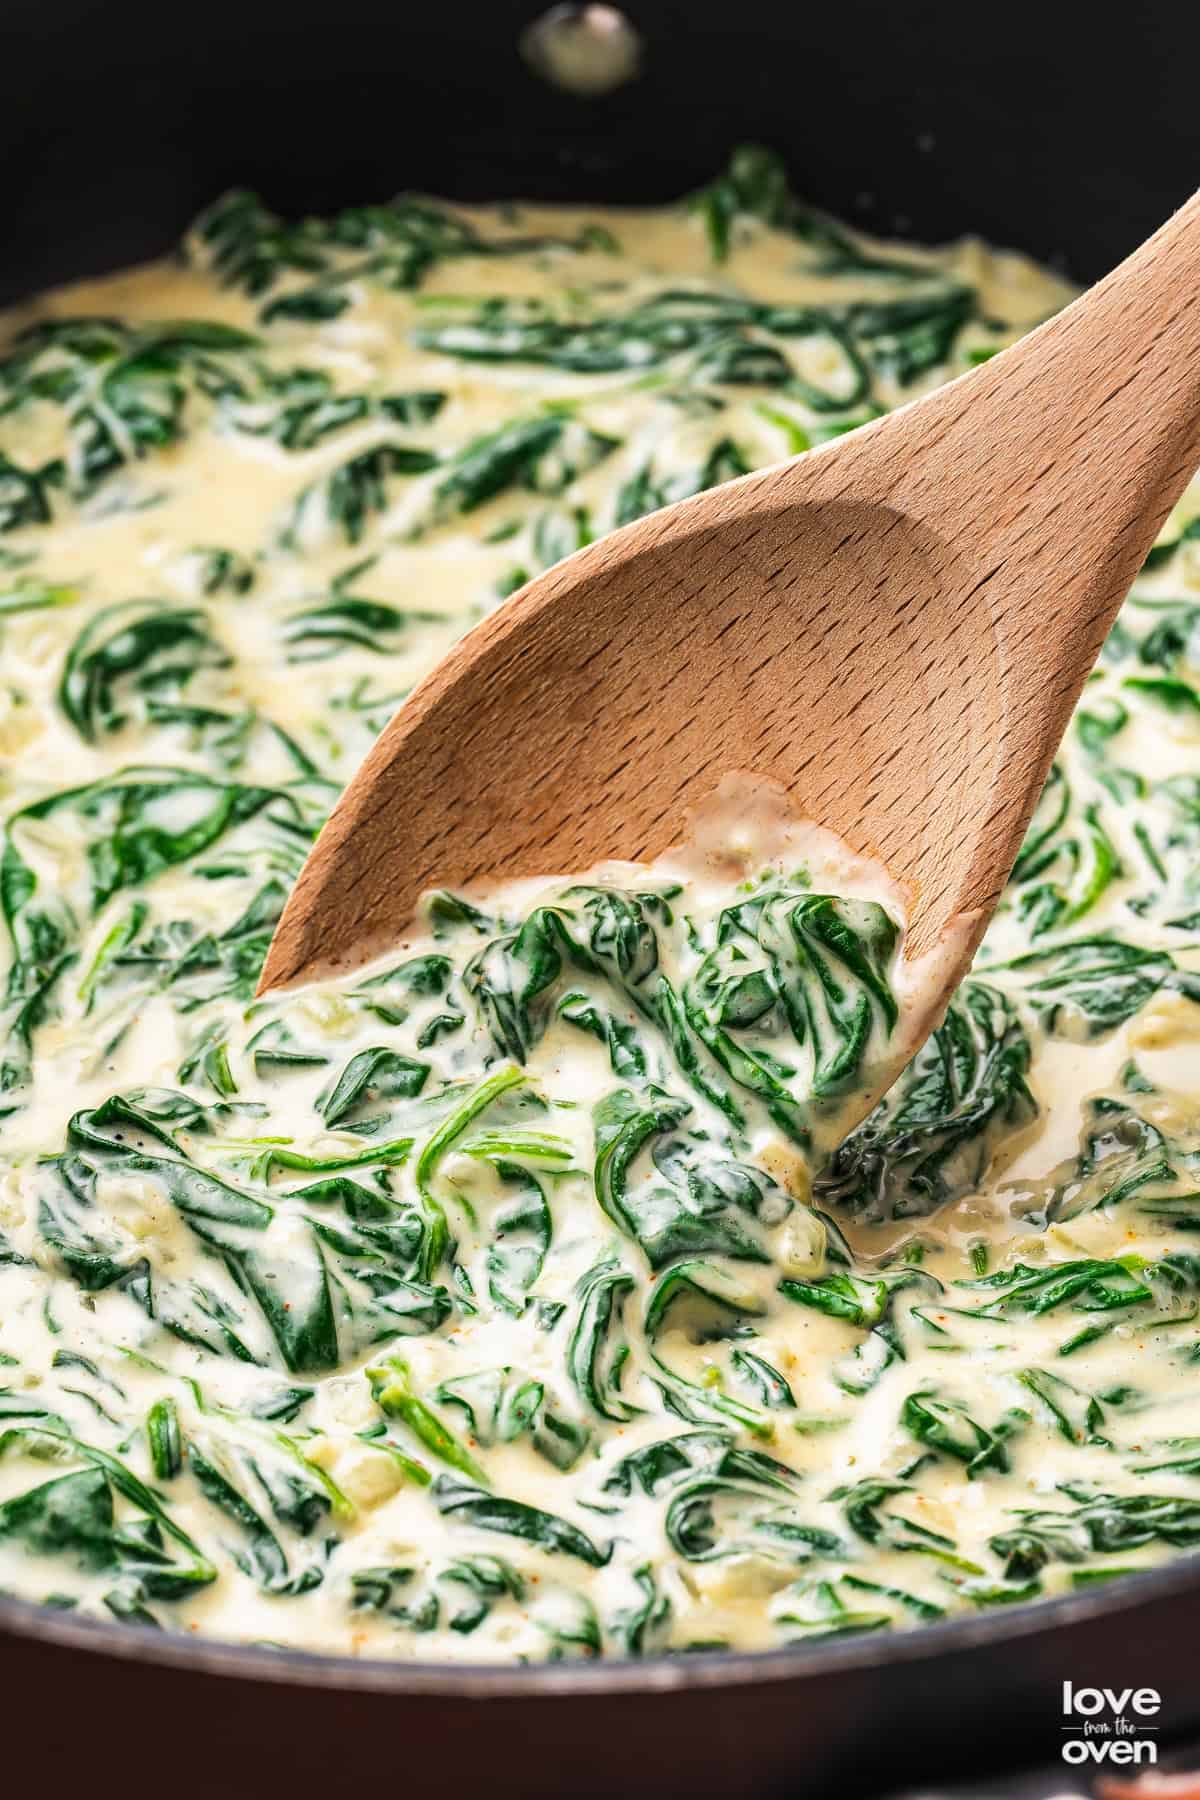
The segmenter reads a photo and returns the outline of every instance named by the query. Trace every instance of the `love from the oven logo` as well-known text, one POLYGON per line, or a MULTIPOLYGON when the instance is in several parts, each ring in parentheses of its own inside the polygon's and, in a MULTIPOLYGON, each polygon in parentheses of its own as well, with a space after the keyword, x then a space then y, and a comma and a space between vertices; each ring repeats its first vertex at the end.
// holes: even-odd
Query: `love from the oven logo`
POLYGON ((1085 1765, 1152 1766, 1157 1763, 1156 1724, 1151 1722, 1162 1708, 1159 1691, 1149 1687, 1115 1689, 1083 1686, 1076 1688, 1070 1680, 1062 1683, 1063 1742, 1061 1753, 1064 1761, 1072 1765, 1085 1765))

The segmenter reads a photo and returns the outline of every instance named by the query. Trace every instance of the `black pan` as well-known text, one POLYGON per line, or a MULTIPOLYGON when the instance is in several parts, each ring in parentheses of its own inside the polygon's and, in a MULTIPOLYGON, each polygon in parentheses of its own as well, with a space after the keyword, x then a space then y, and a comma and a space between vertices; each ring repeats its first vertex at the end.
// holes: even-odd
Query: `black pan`
MULTIPOLYGON (((0 21, 0 300, 162 251, 225 185, 256 185, 280 211, 315 211, 413 186, 457 196, 664 200, 712 175, 733 143, 754 137, 783 151, 800 192, 871 228, 935 240, 969 228, 1055 261, 1082 280, 1100 275, 1155 226, 1200 180, 1200 11, 1168 1, 1110 12, 1073 0, 970 7, 938 0, 735 0, 627 0, 647 46, 642 79, 599 101, 554 93, 522 66, 515 39, 538 8, 524 0, 428 5, 215 0, 187 10, 133 0, 4 0, 0 21)), ((0 1600, 0 1791, 16 1796, 104 1791, 210 1800, 397 1791, 495 1797, 860 1796, 1059 1754, 1062 1684, 1159 1689, 1161 1740, 1200 1730, 1200 1693, 1193 1621, 1200 1609, 1200 1563, 1187 1561, 1061 1600, 935 1625, 918 1632, 746 1656, 721 1654, 610 1665, 491 1669, 352 1661, 165 1637, 0 1600)))

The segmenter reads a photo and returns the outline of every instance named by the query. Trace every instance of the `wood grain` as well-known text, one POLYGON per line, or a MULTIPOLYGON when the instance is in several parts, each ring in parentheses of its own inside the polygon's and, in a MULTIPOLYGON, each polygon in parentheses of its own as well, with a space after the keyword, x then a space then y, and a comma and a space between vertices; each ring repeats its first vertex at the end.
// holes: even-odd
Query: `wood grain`
POLYGON ((829 446, 657 512, 581 551, 527 585, 453 648, 386 728, 327 822, 284 911, 264 969, 260 992, 354 965, 399 938, 423 889, 495 877, 579 871, 607 857, 649 860, 679 840, 686 813, 733 770, 782 782, 797 813, 834 829, 858 851, 878 854, 913 897, 909 951, 919 955, 959 926, 959 953, 928 1008, 931 1027, 984 931, 1083 683, 1133 577, 1200 458, 1200 195, 1104 282, 1009 351, 929 396, 829 446))

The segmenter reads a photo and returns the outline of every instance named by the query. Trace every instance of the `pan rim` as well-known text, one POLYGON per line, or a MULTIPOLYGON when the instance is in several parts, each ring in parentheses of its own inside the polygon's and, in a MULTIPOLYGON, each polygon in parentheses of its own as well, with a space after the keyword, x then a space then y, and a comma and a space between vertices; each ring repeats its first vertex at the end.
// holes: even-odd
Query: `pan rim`
POLYGON ((759 1651, 714 1651, 696 1655, 663 1653, 643 1658, 615 1658, 587 1663, 500 1664, 357 1657, 165 1631, 65 1611, 0 1594, 0 1641, 28 1641, 109 1658, 118 1662, 300 1689, 380 1695, 510 1701, 534 1698, 651 1695, 807 1681, 849 1672, 868 1673, 1009 1644, 1139 1609, 1175 1593, 1181 1604, 1200 1593, 1200 1554, 1193 1554, 1083 1590, 887 1633, 845 1639, 821 1639, 759 1651))
MULTIPOLYGON (((368 1657, 238 1641, 175 1630, 156 1632, 133 1624, 63 1610, 0 1593, 0 1649, 27 1642, 125 1665, 312 1691, 390 1697, 440 1697, 498 1702, 538 1699, 655 1696, 817 1681, 845 1673, 869 1674, 1052 1636, 1103 1619, 1132 1615, 1172 1597, 1181 1607, 1200 1594, 1200 1550, 1093 1587, 910 1628, 842 1639, 824 1638, 757 1651, 714 1650, 698 1654, 667 1653, 584 1662, 522 1664, 368 1657)), ((584 204, 633 214, 656 209, 665 202, 614 202, 597 199, 584 204)), ((894 242, 893 232, 859 226, 869 240, 894 242)), ((61 281, 39 292, 53 292, 91 275, 61 281)), ((570 202, 516 201, 522 205, 565 205, 570 202)), ((485 204, 455 197, 454 206, 485 204)), ((4 310, 23 304, 21 299, 3 302, 4 310)), ((124 263, 102 273, 125 273, 124 263)))

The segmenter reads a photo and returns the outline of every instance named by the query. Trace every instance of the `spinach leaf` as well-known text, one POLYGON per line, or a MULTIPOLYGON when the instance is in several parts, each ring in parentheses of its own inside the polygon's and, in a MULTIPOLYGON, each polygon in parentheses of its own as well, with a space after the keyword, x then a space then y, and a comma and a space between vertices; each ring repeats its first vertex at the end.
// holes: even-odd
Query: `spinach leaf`
POLYGON ((285 270, 310 272, 325 267, 325 257, 320 245, 323 231, 313 220, 288 227, 264 207, 259 197, 245 190, 232 190, 207 209, 194 224, 197 253, 211 265, 225 285, 240 288, 253 297, 267 291, 285 270))
POLYGON ((1090 1035, 1099 1035, 1125 1022, 1144 1006, 1174 971, 1174 961, 1166 951, 1149 949, 1107 935, 1075 939, 1048 949, 1031 951, 1003 965, 992 965, 996 973, 1002 968, 1015 974, 1031 1005, 1040 1013, 1047 1030, 1068 1030, 1073 1018, 1082 1018, 1090 1035))
POLYGON ((1200 1540, 1200 1503, 1185 1497, 1147 1494, 1117 1495, 1096 1491, 1075 1483, 1062 1483, 1061 1490, 1077 1503, 1072 1510, 1018 1509, 1019 1525, 1009 1532, 996 1534, 988 1541, 992 1550, 1005 1560, 1007 1576, 1019 1579, 1035 1575, 1051 1562, 1082 1562, 1090 1552, 1105 1554, 1128 1552, 1156 1541, 1180 1548, 1193 1548, 1200 1540))
POLYGON ((54 461, 33 470, 16 462, 0 449, 0 533, 50 522, 52 511, 49 490, 62 481, 62 464, 54 461))
POLYGON ((327 602, 292 613, 284 623, 283 635, 289 663, 325 661, 348 648, 365 650, 382 655, 397 653, 414 624, 438 621, 441 615, 425 610, 403 609, 338 591, 335 583, 335 593, 327 602))
MULTIPOLYGON (((645 1310, 643 1328, 648 1342, 652 1344, 665 1326, 667 1315, 683 1311, 692 1321, 692 1336, 699 1341, 709 1341, 714 1334, 705 1322, 714 1313, 726 1316, 716 1330, 723 1333, 729 1320, 760 1315, 766 1311, 766 1304, 754 1290, 740 1283, 720 1264, 699 1259, 688 1259, 672 1265, 655 1283, 645 1310)), ((672 1328, 678 1328, 678 1318, 672 1316, 672 1328)))
POLYGON ((313 371, 304 371, 301 379, 293 379, 283 390, 279 402, 258 402, 239 409, 236 416, 238 428, 271 437, 285 449, 301 452, 313 449, 326 438, 349 426, 372 420, 404 425, 429 423, 441 410, 447 398, 445 392, 426 390, 388 395, 336 392, 330 379, 313 371))
POLYGON ((456 454, 434 490, 434 517, 437 522, 472 511, 513 487, 543 494, 558 494, 618 448, 618 440, 594 430, 563 413, 547 413, 527 419, 519 419, 477 438, 456 454))
POLYGON ((1011 1409, 995 1427, 984 1426, 958 1399, 926 1390, 911 1394, 906 1398, 901 1413, 901 1425, 923 1444, 964 1464, 968 1480, 991 1471, 1007 1472, 1011 1465, 1005 1441, 1029 1422, 1029 1415, 1017 1409, 1011 1409))
POLYGON ((499 1155, 492 1159, 497 1178, 504 1184, 505 1200, 495 1213, 492 1222, 493 1237, 486 1254, 486 1272, 489 1296, 496 1305, 514 1317, 519 1317, 529 1304, 530 1291, 539 1278, 551 1243, 552 1221, 543 1187, 526 1168, 499 1155))
POLYGON ((419 1062, 385 1046, 376 1046, 359 1052, 349 1060, 326 1095, 319 1099, 318 1105, 326 1125, 331 1128, 342 1126, 365 1106, 393 1098, 412 1098, 421 1092, 429 1073, 429 1064, 419 1062))
POLYGON ((113 1541, 114 1519, 112 1495, 108 1480, 99 1468, 91 1468, 50 1480, 0 1504, 0 1539, 17 1538, 34 1554, 51 1556, 66 1553, 85 1571, 109 1567, 115 1561, 113 1541))
POLYGON ((1098 1435, 1104 1420, 1104 1411, 1095 1396, 1085 1393, 1061 1376, 1051 1371, 1039 1369, 1028 1369, 1021 1372, 1019 1378, 1024 1386, 1039 1399, 1052 1416, 1061 1435, 1069 1442, 1079 1444, 1090 1442, 1103 1444, 1107 1441, 1098 1435))
POLYGON ((183 1468, 183 1442, 177 1410, 169 1396, 154 1402, 148 1414, 146 1429, 151 1461, 156 1478, 161 1481, 173 1479, 183 1468))
POLYGON ((462 1410, 473 1438, 486 1448, 495 1443, 510 1443, 528 1435, 532 1449, 560 1471, 573 1467, 589 1442, 590 1430, 568 1415, 542 1380, 506 1367, 457 1377, 442 1383, 436 1392, 439 1402, 462 1410))
POLYGON ((382 443, 350 457, 329 474, 303 490, 291 509, 280 539, 287 548, 301 548, 311 537, 319 541, 338 534, 353 545, 362 539, 372 515, 383 513, 391 503, 389 481, 396 477, 410 477, 435 467, 438 458, 431 451, 390 443, 382 443))
POLYGON ((403 1566, 373 1566, 353 1571, 350 1577, 352 1611, 367 1611, 383 1615, 392 1623, 402 1628, 422 1633, 437 1629, 441 1618, 440 1600, 436 1592, 425 1592, 419 1597, 410 1592, 418 1573, 415 1568, 403 1566))
POLYGON ((1130 1256, 1116 1259, 1072 1259, 1052 1262, 1038 1268, 1018 1261, 997 1273, 957 1285, 986 1294, 982 1304, 973 1309, 976 1316, 1000 1318, 1025 1314, 1037 1316, 1070 1302, 1088 1311, 1119 1311, 1154 1300, 1153 1291, 1143 1276, 1144 1260, 1130 1256))
POLYGON ((443 1570, 439 1578, 442 1583, 449 1583, 463 1594, 447 1622, 450 1629, 461 1634, 471 1633, 489 1617, 496 1602, 508 1596, 519 1603, 526 1595, 526 1585, 522 1576, 504 1559, 487 1555, 476 1555, 458 1559, 443 1570))
POLYGON ((1200 538, 1200 514, 1189 521, 1175 537, 1152 547, 1145 560, 1144 567, 1147 571, 1157 568, 1170 561, 1181 547, 1200 538))
POLYGON ((927 1607, 928 1611, 918 1611, 918 1617, 937 1618, 943 1610, 894 1589, 883 1588, 874 1582, 845 1578, 840 1586, 827 1580, 806 1582, 786 1590, 786 1603, 775 1615, 780 1623, 799 1631, 806 1640, 860 1634, 892 1628, 897 1622, 895 1614, 889 1607, 868 1608, 858 1597, 860 1592, 872 1597, 877 1594, 906 1603, 914 1610, 927 1607), (851 1589, 851 1605, 843 1597, 842 1588, 851 1589))
POLYGON ((619 1389, 631 1351, 621 1323, 625 1301, 635 1286, 634 1277, 614 1259, 606 1259, 593 1266, 576 1285, 579 1304, 572 1326, 568 1354, 568 1372, 581 1400, 602 1418, 623 1424, 640 1411, 621 1395, 619 1389))
POLYGON ((469 1477, 474 1482, 488 1485, 487 1476, 468 1451, 413 1389, 409 1367, 401 1358, 393 1357, 385 1363, 368 1368, 366 1372, 376 1402, 387 1416, 400 1418, 426 1448, 441 1460, 469 1477))
POLYGON ((734 1080, 759 1094, 772 1117, 788 1135, 802 1142, 807 1137, 801 1109, 762 1055, 755 1035, 785 1026, 807 1054, 807 1094, 817 1106, 843 1092, 860 1072, 874 1028, 890 1034, 899 1012, 887 978, 898 935, 894 924, 878 904, 785 892, 763 894, 725 911, 718 926, 718 948, 705 958, 683 994, 690 1024, 734 1080))
POLYGON ((523 1062, 542 1035, 549 1016, 552 989, 562 972, 564 951, 570 952, 565 927, 557 911, 540 907, 531 912, 516 932, 493 939, 470 960, 463 972, 463 986, 481 1014, 500 1053, 523 1062))
POLYGON ((829 1498, 840 1501, 846 1521, 853 1533, 866 1543, 891 1551, 926 1555, 972 1574, 983 1574, 978 1566, 959 1556, 953 1539, 911 1520, 895 1507, 894 1501, 915 1491, 908 1482, 874 1475, 836 1489, 829 1498))
MULTIPOLYGON (((331 1368, 340 1360, 332 1296, 316 1239, 309 1231, 296 1238, 283 1221, 272 1231, 277 1211, 260 1198, 237 1189, 182 1157, 167 1123, 172 1115, 172 1097, 151 1091, 128 1099, 118 1096, 72 1117, 64 1155, 45 1164, 39 1207, 39 1231, 83 1289, 93 1292, 118 1284, 168 1330, 189 1338, 195 1335, 174 1310, 170 1283, 156 1284, 135 1240, 115 1228, 103 1209, 101 1179, 111 1171, 140 1180, 177 1210, 198 1239, 234 1274, 238 1289, 252 1297, 268 1327, 285 1366, 294 1371, 331 1368), (172 1150, 172 1155, 143 1152, 138 1143, 147 1139, 172 1150)), ((218 1308, 224 1322, 237 1318, 237 1302, 218 1308)), ((235 1354, 249 1355, 239 1332, 235 1354)), ((183 1113, 189 1124, 197 1109, 183 1113)))
POLYGON ((206 211, 194 225, 189 249, 193 257, 209 264, 225 283, 256 297, 268 293, 289 274, 314 275, 317 279, 272 298, 260 311, 264 325, 282 321, 323 321, 340 317, 353 303, 355 285, 367 280, 391 289, 413 288, 443 260, 464 256, 500 256, 544 250, 575 252, 614 247, 610 235, 598 226, 587 226, 574 237, 514 235, 487 237, 465 219, 424 198, 402 194, 389 204, 349 207, 328 220, 309 219, 287 225, 265 207, 257 195, 235 189, 206 211), (344 260, 351 250, 362 253, 357 260, 344 260))
POLYGON ((732 1350, 732 1365, 754 1391, 761 1404, 770 1409, 794 1410, 796 1404, 794 1394, 787 1380, 776 1367, 762 1357, 743 1348, 737 1347, 732 1350))
POLYGON ((945 1018, 891 1092, 835 1152, 814 1190, 823 1202, 869 1220, 921 1216, 980 1185, 1001 1142, 1025 1129, 1037 1117, 1037 1106, 1025 1079, 1031 1062, 1031 1045, 1006 997, 990 986, 971 980, 954 996, 945 1018))
POLYGON ((226 593, 236 596, 244 596, 254 587, 257 573, 254 562, 242 553, 221 546, 197 546, 187 553, 187 560, 196 570, 196 579, 201 593, 208 596, 226 593))
POLYGON ((168 608, 151 599, 105 607, 90 620, 67 653, 58 695, 64 713, 83 738, 93 743, 101 733, 118 730, 129 718, 121 698, 122 689, 162 698, 178 695, 197 672, 207 668, 226 668, 233 662, 229 653, 213 637, 201 610, 168 608))
MULTIPOLYGON (((20 847, 22 826, 52 820, 69 828, 81 841, 90 882, 89 910, 95 914, 117 891, 150 883, 161 872, 192 860, 261 815, 288 871, 295 872, 315 829, 296 795, 286 790, 219 781, 193 770, 149 766, 133 767, 81 787, 55 792, 7 816, 0 859, 0 905, 15 953, 8 980, 10 1054, 0 1067, 0 1087, 12 1089, 26 1080, 33 1029, 46 1014, 55 985, 75 958, 80 928, 71 901, 62 893, 45 893, 20 847)), ((156 945, 154 954, 161 957, 165 946, 156 945)))
POLYGON ((175 1523, 162 1500, 116 1457, 73 1436, 59 1419, 48 1417, 34 1424, 11 1427, 0 1433, 0 1458, 15 1452, 43 1461, 78 1460, 86 1465, 81 1471, 53 1478, 0 1504, 0 1538, 13 1535, 39 1554, 62 1556, 86 1571, 113 1570, 126 1603, 135 1606, 144 1599, 182 1600, 215 1580, 218 1572, 187 1532, 175 1523), (114 1496, 118 1496, 135 1516, 118 1518, 114 1496))
MULTIPOLYGON (((85 497, 113 473, 153 451, 170 446, 184 434, 185 409, 200 397, 210 402, 246 395, 255 378, 248 354, 257 346, 254 336, 216 320, 191 320, 133 325, 110 318, 65 318, 42 321, 19 333, 0 368, 0 402, 19 407, 34 402, 61 409, 65 443, 65 461, 55 468, 55 480, 64 477, 74 497, 85 497)), ((51 513, 43 490, 49 469, 24 477, 23 523, 44 523, 51 513)), ((16 482, 10 467, 0 473, 16 482)))
POLYGON ((769 1261, 765 1239, 754 1225, 773 1226, 790 1211, 790 1201, 759 1168, 720 1158, 673 1135, 691 1112, 689 1104, 648 1087, 639 1094, 624 1088, 607 1095, 593 1111, 596 1135, 595 1190, 598 1203, 620 1229, 638 1242, 656 1271, 683 1255, 712 1252, 750 1261, 769 1261), (651 1180, 634 1183, 635 1165, 646 1147, 654 1146, 651 1180))
POLYGON ((654 1641, 667 1626, 671 1615, 670 1601, 659 1589, 652 1563, 646 1562, 631 1572, 637 1593, 633 1602, 617 1610, 608 1622, 608 1629, 618 1648, 624 1655, 639 1656, 649 1653, 654 1641))
POLYGON ((612 1556, 612 1545, 602 1551, 578 1528, 555 1515, 524 1503, 492 1495, 475 1486, 448 1476, 439 1476, 430 1491, 442 1515, 477 1529, 519 1537, 550 1553, 559 1553, 576 1558, 595 1568, 604 1567, 612 1556))
POLYGON ((790 1499, 781 1504, 780 1493, 789 1496, 796 1479, 783 1465, 758 1461, 731 1451, 724 1456, 715 1471, 687 1481, 675 1491, 666 1511, 664 1526, 668 1542, 678 1555, 690 1562, 707 1562, 755 1552, 800 1563, 844 1554, 844 1546, 836 1534, 798 1518, 790 1499))
POLYGON ((650 464, 645 465, 624 483, 617 494, 615 522, 617 526, 629 523, 651 512, 749 472, 750 466, 736 443, 730 438, 722 438, 712 448, 703 462, 694 468, 662 477, 656 476, 650 464))
POLYGON ((293 1479, 286 1486, 271 1486, 269 1474, 251 1454, 241 1460, 240 1474, 247 1483, 255 1482, 257 1507, 239 1487, 233 1470, 218 1465, 218 1450, 210 1445, 211 1457, 193 1441, 188 1447, 188 1465, 204 1498, 238 1527, 241 1534, 233 1553, 239 1566, 265 1593, 291 1597, 311 1590, 323 1581, 325 1546, 294 1569, 276 1531, 264 1519, 263 1510, 274 1511, 278 1521, 307 1536, 319 1517, 330 1508, 323 1488, 293 1479))
MULTIPOLYGON (((1162 1132, 1123 1101, 1100 1097, 1083 1102, 1084 1123, 1077 1156, 1053 1172, 1040 1197, 1042 1204, 1029 1214, 1034 1220, 1069 1220, 1101 1206, 1109 1208, 1159 1185, 1178 1180, 1177 1156, 1162 1132)), ((1140 1201, 1141 1210, 1153 1208, 1157 1201, 1147 1196, 1140 1201)))
POLYGON ((635 1027, 596 1007, 584 993, 576 990, 563 995, 558 1004, 558 1017, 596 1038, 606 1046, 614 1075, 621 1079, 645 1078, 647 1071, 647 1058, 635 1027))

